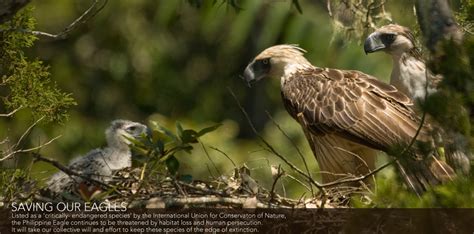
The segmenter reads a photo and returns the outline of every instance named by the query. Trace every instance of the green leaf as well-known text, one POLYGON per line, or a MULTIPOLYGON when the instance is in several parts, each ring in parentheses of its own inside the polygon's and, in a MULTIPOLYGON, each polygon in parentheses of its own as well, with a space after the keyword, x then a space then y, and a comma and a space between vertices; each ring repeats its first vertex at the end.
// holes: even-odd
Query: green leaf
POLYGON ((196 143, 198 142, 196 138, 197 138, 198 133, 197 132, 193 130, 188 129, 183 131, 181 136, 181 140, 183 144, 192 143, 196 143))
POLYGON ((140 147, 145 147, 145 144, 139 140, 132 137, 126 136, 124 135, 123 137, 129 141, 135 146, 140 147))
POLYGON ((177 121, 176 124, 176 128, 177 134, 180 138, 182 137, 183 129, 182 124, 181 126, 180 122, 177 121))
POLYGON ((196 137, 200 137, 210 132, 214 131, 222 125, 223 124, 216 124, 216 125, 209 127, 205 128, 201 130, 197 133, 196 137))
POLYGON ((169 130, 164 127, 160 125, 156 122, 155 121, 151 121, 152 129, 159 132, 159 133, 164 134, 172 140, 176 140, 178 139, 176 135, 169 130))
POLYGON ((173 175, 175 175, 177 172, 179 168, 179 162, 174 155, 171 155, 165 162, 166 165, 169 172, 173 175))

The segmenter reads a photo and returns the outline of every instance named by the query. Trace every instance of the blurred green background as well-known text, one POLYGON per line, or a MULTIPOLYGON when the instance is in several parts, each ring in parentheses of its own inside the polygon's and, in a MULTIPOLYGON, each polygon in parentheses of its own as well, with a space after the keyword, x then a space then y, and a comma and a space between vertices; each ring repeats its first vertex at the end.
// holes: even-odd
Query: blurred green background
MULTIPOLYGON (((196 1, 174 0, 149 1, 139 0, 114 0, 108 2, 104 9, 88 22, 76 29, 64 40, 40 39, 28 53, 31 57, 38 57, 50 66, 51 77, 63 91, 71 93, 78 105, 69 110, 69 119, 60 125, 56 123, 42 125, 34 130, 27 145, 35 145, 62 134, 56 142, 41 149, 40 153, 64 163, 95 148, 105 145, 104 132, 110 121, 121 118, 147 123, 152 120, 172 128, 177 120, 185 127, 197 129, 217 123, 223 123, 222 127, 201 139, 220 173, 229 174, 233 172, 233 164, 218 152, 208 147, 215 147, 228 154, 238 166, 247 165, 262 185, 271 185, 270 165, 277 165, 281 163, 275 156, 263 149, 229 91, 233 91, 249 114, 256 127, 277 150, 303 169, 303 165, 297 151, 267 115, 267 111, 297 145, 307 160, 314 177, 318 180, 317 165, 298 125, 285 111, 280 99, 279 81, 271 80, 263 81, 250 88, 239 78, 248 62, 262 50, 270 46, 283 43, 298 44, 308 51, 307 58, 317 66, 359 70, 387 81, 390 75, 391 59, 382 53, 365 56, 359 38, 335 32, 333 22, 326 9, 326 1, 299 0, 303 14, 299 13, 289 0, 236 1, 241 9, 237 9, 222 1, 196 1)), ((36 0, 31 3, 38 30, 52 33, 61 31, 91 5, 92 1, 62 0, 36 0)), ((202 146, 198 144, 191 155, 186 154, 178 155, 182 172, 201 179, 206 179, 220 175, 206 156, 202 146)), ((416 25, 416 20, 408 0, 387 2, 386 8, 396 23, 412 27, 416 25)), ((20 136, 28 125, 28 109, 19 113, 17 119, 1 120, 0 127, 8 136, 20 136)), ((32 172, 36 178, 46 178, 58 170, 44 163, 35 163, 32 172)), ((285 178, 286 191, 290 190, 293 197, 300 197, 303 190, 289 178, 285 178), (288 189, 293 186, 299 189, 288 189)), ((28 166, 28 155, 21 155, 20 165, 28 166)))

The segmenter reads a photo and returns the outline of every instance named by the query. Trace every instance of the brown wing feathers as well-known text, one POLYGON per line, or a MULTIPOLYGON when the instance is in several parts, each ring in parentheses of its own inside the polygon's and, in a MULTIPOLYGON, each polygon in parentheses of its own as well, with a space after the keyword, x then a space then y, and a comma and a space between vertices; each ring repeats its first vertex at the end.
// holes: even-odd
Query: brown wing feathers
MULTIPOLYGON (((416 135, 421 123, 420 119, 411 108, 411 101, 404 95, 391 86, 360 72, 354 71, 347 71, 343 72, 331 69, 322 70, 307 70, 296 73, 291 81, 286 84, 282 90, 282 96, 289 111, 302 125, 315 153, 322 170, 342 173, 353 170, 357 165, 351 165, 357 162, 350 153, 340 151, 349 148, 347 140, 369 147, 389 152, 393 146, 407 146, 416 135)), ((437 184, 451 174, 452 170, 445 164, 432 156, 427 160, 413 159, 417 157, 404 157, 397 164, 404 179, 410 188, 419 194, 431 185, 437 184)), ((431 139, 429 126, 423 126, 418 133, 417 140, 431 143, 431 139)), ((335 180, 338 176, 322 174, 324 180, 335 180)), ((375 157, 374 153, 365 153, 365 157, 375 157)))
POLYGON ((322 134, 333 133, 373 148, 385 151, 394 144, 410 142, 410 137, 414 136, 419 125, 419 121, 414 113, 409 110, 410 100, 391 86, 373 79, 362 73, 354 71, 342 72, 331 68, 323 72, 308 70, 295 74, 295 79, 285 85, 283 92, 299 93, 289 100, 297 113, 303 113, 311 130, 315 134, 322 134))
MULTIPOLYGON (((252 81, 267 77, 279 77, 282 85, 281 89, 283 101, 287 110, 301 125, 309 142, 322 171, 328 171, 328 174, 323 174, 323 181, 333 181, 342 177, 337 174, 364 174, 374 169, 375 149, 391 153, 394 146, 405 146, 411 143, 414 137, 418 135, 417 140, 427 143, 432 145, 431 128, 425 124, 420 130, 421 120, 413 110, 411 100, 395 88, 359 71, 348 71, 333 69, 325 69, 314 67, 306 60, 298 47, 287 45, 278 45, 269 48, 260 53, 246 68, 244 76, 247 81, 252 81), (261 70, 254 71, 254 66, 260 59, 271 57, 272 69, 263 74, 261 70)), ((449 174, 449 167, 444 168, 444 164, 431 155, 425 161, 420 149, 415 147, 405 155, 393 155, 399 158, 398 163, 402 176, 410 187, 419 194, 428 187, 439 182, 444 175, 449 174)))

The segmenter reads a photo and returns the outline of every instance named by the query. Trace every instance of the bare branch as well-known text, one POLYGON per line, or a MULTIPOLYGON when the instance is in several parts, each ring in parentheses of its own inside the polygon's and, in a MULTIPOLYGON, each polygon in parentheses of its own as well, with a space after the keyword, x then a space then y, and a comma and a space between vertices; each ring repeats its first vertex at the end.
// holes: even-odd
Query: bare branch
POLYGON ((314 192, 312 191, 313 189, 308 186, 308 185, 301 181, 297 178, 291 175, 292 174, 287 174, 286 176, 291 179, 295 181, 304 187, 310 192, 314 192))
POLYGON ((201 145, 205 154, 210 162, 211 162, 214 168, 220 176, 222 174, 212 159, 207 150, 205 146, 201 140, 199 140, 199 142, 201 145))
POLYGON ((47 37, 52 38, 58 40, 67 38, 67 37, 71 31, 72 31, 81 25, 84 24, 92 18, 99 12, 104 8, 107 3, 108 0, 102 0, 103 4, 99 5, 100 0, 95 0, 89 8, 81 15, 70 24, 62 31, 58 33, 54 34, 38 31, 30 31, 29 33, 33 34, 34 35, 47 37))
POLYGON ((254 133, 266 146, 270 151, 284 162, 291 168, 299 174, 306 178, 309 181, 315 186, 319 189, 324 196, 326 195, 326 192, 322 185, 314 180, 311 176, 309 176, 289 161, 282 155, 277 152, 273 147, 273 146, 266 141, 263 137, 256 129, 247 113, 233 92, 229 87, 228 90, 233 97, 235 101, 236 101, 239 108, 242 112, 247 120, 251 128, 254 133))
POLYGON ((215 147, 213 147, 211 146, 210 148, 222 154, 223 155, 233 164, 234 168, 237 168, 237 166, 234 161, 233 161, 229 155, 228 155, 223 151, 215 147))
POLYGON ((20 107, 19 107, 16 109, 6 114, 0 114, 0 117, 10 117, 17 112, 23 108, 21 105, 20 107))
MULTIPOLYGON (((203 197, 185 197, 187 198, 169 197, 164 198, 162 197, 158 197, 150 199, 144 202, 138 202, 135 204, 131 204, 131 207, 140 207, 144 205, 148 208, 162 208, 179 206, 212 205, 220 204, 223 205, 232 205, 243 206, 249 198, 241 198, 219 197, 215 197, 205 196, 203 197)), ((268 205, 260 202, 256 202, 256 208, 268 208, 268 205)), ((285 208, 292 208, 287 206, 280 206, 278 207, 285 208)))
MULTIPOLYGON (((272 121, 273 123, 291 143, 294 148, 296 149, 298 154, 302 160, 306 170, 308 176, 311 176, 308 165, 304 156, 299 148, 296 144, 286 133, 281 127, 272 117, 268 111, 266 111, 267 115, 272 121)), ((311 190, 312 194, 313 192, 313 190, 310 182, 309 182, 311 190)))
POLYGON ((274 180, 271 188, 270 195, 271 196, 270 201, 274 201, 275 194, 275 190, 276 184, 280 178, 284 175, 285 175, 285 173, 281 167, 281 165, 279 165, 277 169, 276 175, 274 175, 274 180))
MULTIPOLYGON (((54 166, 62 171, 67 174, 71 176, 76 176, 81 178, 87 181, 89 181, 105 187, 107 188, 111 188, 113 187, 100 181, 78 173, 74 171, 63 165, 57 161, 52 159, 46 158, 37 153, 33 153, 34 158, 40 161, 46 162, 54 166)), ((120 193, 120 192, 116 190, 116 192, 120 193)))
POLYGON ((12 148, 12 150, 17 149, 23 140, 31 131, 37 124, 45 118, 45 116, 42 116, 42 117, 35 121, 22 135, 17 142, 12 148))
POLYGON ((0 162, 8 159, 12 157, 17 154, 21 153, 25 153, 35 151, 40 149, 50 144, 54 141, 61 137, 61 135, 58 136, 52 139, 47 142, 42 144, 35 147, 30 148, 26 149, 21 149, 13 151, 1 158, 0 157, 0 162))
POLYGON ((397 161, 397 159, 393 159, 393 160, 387 163, 368 173, 364 175, 352 178, 346 179, 338 180, 331 182, 326 183, 321 186, 325 187, 331 187, 337 185, 346 183, 357 182, 362 181, 371 176, 382 170, 388 166, 392 164, 397 161))
MULTIPOLYGON (((44 116, 37 120, 31 125, 29 127, 22 135, 16 143, 11 147, 7 150, 7 152, 11 152, 0 158, 0 162, 8 159, 14 156, 15 154, 29 152, 33 151, 45 146, 45 145, 49 144, 53 141, 59 137, 57 137, 44 144, 40 145, 39 146, 27 149, 19 149, 18 150, 19 146, 26 137, 31 131, 40 121, 44 119, 44 116)), ((15 112, 20 109, 12 111, 15 112)), ((2 141, 3 145, 4 141, 2 141)))

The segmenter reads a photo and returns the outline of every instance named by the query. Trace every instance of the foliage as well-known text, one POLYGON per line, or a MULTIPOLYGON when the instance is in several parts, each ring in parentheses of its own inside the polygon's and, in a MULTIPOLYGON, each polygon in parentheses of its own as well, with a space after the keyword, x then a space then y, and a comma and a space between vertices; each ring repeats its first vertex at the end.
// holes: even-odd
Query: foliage
POLYGON ((367 35, 380 25, 384 25, 392 22, 391 14, 385 10, 386 1, 376 0, 371 0, 362 2, 355 0, 344 0, 340 1, 328 1, 328 8, 330 15, 333 19, 334 28, 337 33, 343 33, 345 37, 359 42, 362 42, 367 35))
POLYGON ((2 86, 5 90, 3 101, 9 111, 19 108, 28 108, 36 119, 45 116, 48 121, 62 121, 67 115, 67 111, 69 107, 76 104, 70 94, 63 93, 50 78, 49 68, 42 63, 39 59, 29 59, 25 54, 24 50, 32 46, 37 37, 30 33, 34 29, 35 21, 31 14, 31 8, 27 8, 16 14, 12 20, 0 25, 0 64, 1 68, 0 73, 2 86))
POLYGON ((151 133, 149 137, 145 137, 142 142, 130 139, 134 143, 133 147, 134 151, 144 156, 139 160, 147 166, 151 166, 147 171, 164 166, 165 166, 168 171, 171 175, 176 175, 179 169, 180 164, 178 160, 175 156, 176 153, 183 151, 190 154, 193 148, 192 144, 198 143, 198 139, 206 134, 215 130, 220 126, 220 124, 205 128, 199 131, 196 131, 192 129, 183 129, 182 125, 178 122, 176 122, 176 134, 156 122, 152 122, 151 133))
POLYGON ((375 195, 370 196, 371 202, 367 204, 359 201, 361 199, 353 199, 353 204, 355 207, 364 208, 370 207, 377 208, 419 208, 434 207, 438 208, 443 207, 474 208, 474 191, 472 188, 474 185, 474 175, 472 172, 469 176, 457 179, 449 183, 433 188, 426 192, 420 197, 418 197, 404 186, 401 177, 393 176, 388 177, 384 176, 380 176, 377 180, 377 190, 375 195))
MULTIPOLYGON (((34 180, 31 180, 25 170, 19 169, 5 169, 0 171, 0 187, 2 188, 0 191, 0 203, 5 202, 7 203, 14 200, 14 199, 18 199, 22 201, 29 199, 34 190, 35 184, 34 180)), ((0 204, 1 208, 4 204, 0 204)))
POLYGON ((474 34, 474 1, 470 0, 461 0, 461 5, 459 11, 455 12, 454 12, 456 19, 459 24, 463 29, 465 33, 471 36, 474 34))
POLYGON ((472 109, 474 106, 474 67, 472 63, 474 60, 474 37, 467 37, 461 46, 452 41, 446 41, 442 42, 439 55, 431 61, 429 65, 435 73, 443 74, 444 78, 441 84, 441 91, 429 97, 425 105, 425 110, 446 126, 468 137, 474 136, 472 127, 474 123, 472 117, 472 109))

